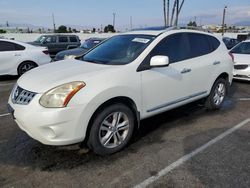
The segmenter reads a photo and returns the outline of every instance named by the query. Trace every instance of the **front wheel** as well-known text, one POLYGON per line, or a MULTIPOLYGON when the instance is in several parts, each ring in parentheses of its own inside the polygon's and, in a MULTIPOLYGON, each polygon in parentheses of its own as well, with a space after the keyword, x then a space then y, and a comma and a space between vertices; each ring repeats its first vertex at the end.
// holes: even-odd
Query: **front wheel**
POLYGON ((133 113, 130 108, 122 104, 115 104, 105 108, 96 115, 91 126, 90 134, 88 141, 88 146, 97 154, 102 155, 106 155, 111 154, 117 152, 126 146, 131 138, 134 130, 135 118, 133 113))
POLYGON ((19 65, 18 70, 18 75, 20 76, 24 74, 26 72, 27 72, 32 69, 38 66, 33 62, 27 62, 29 61, 25 62, 24 62, 19 65))
POLYGON ((213 86, 211 90, 210 94, 206 100, 205 105, 206 108, 210 110, 214 110, 219 109, 222 105, 225 99, 227 92, 227 81, 225 79, 221 78, 217 80, 216 81, 213 86))

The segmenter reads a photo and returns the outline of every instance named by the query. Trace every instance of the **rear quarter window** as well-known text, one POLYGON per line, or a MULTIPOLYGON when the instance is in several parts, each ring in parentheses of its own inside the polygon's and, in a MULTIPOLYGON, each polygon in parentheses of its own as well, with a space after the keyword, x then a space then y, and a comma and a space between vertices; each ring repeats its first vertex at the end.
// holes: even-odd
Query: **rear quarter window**
POLYGON ((216 38, 212 36, 208 36, 207 34, 207 38, 212 48, 212 51, 215 51, 217 48, 218 50, 218 48, 220 45, 220 41, 216 38))
POLYGON ((66 37, 63 36, 61 37, 59 37, 59 42, 62 43, 67 43, 68 41, 68 37, 64 36, 66 37))
POLYGON ((190 47, 190 53, 189 58, 193 58, 205 55, 211 53, 213 50, 209 41, 207 37, 207 35, 196 33, 189 33, 186 35, 188 35, 190 47))
POLYGON ((25 47, 21 45, 17 44, 15 44, 15 48, 18 52, 19 51, 25 50, 25 47))
POLYGON ((77 38, 73 36, 71 36, 70 38, 69 36, 70 42, 78 42, 77 38))

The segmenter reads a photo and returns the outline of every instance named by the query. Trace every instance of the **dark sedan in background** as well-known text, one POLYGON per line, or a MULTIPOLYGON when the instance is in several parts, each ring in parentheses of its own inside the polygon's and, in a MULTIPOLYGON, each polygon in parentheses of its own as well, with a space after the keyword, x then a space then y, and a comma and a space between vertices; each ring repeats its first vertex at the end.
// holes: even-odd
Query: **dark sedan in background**
POLYGON ((56 54, 54 61, 57 61, 62 60, 68 58, 73 58, 84 55, 87 51, 94 47, 104 40, 106 39, 102 38, 90 38, 86 40, 85 40, 83 44, 78 48, 62 51, 56 54))

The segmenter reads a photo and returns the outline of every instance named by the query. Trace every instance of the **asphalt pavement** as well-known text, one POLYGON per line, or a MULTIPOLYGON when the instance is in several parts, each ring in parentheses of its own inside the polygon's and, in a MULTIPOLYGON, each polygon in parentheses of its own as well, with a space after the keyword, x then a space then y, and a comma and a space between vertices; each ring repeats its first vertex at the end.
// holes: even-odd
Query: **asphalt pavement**
POLYGON ((104 157, 98 156, 84 148, 79 149, 78 145, 60 147, 46 146, 32 139, 24 132, 20 130, 8 112, 6 106, 9 95, 16 81, 16 77, 0 77, 0 187, 92 187, 170 187, 250 187, 250 88, 250 82, 234 82, 228 96, 221 110, 211 112, 205 110, 200 102, 196 102, 142 121, 140 129, 128 147, 122 151, 113 155, 104 157))

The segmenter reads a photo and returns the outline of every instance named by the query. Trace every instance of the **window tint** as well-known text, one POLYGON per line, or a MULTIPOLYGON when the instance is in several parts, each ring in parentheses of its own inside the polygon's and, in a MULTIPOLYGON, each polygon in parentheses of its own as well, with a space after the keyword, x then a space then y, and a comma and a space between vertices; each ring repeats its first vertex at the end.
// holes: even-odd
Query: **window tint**
POLYGON ((19 51, 25 50, 25 47, 21 45, 17 44, 15 44, 15 48, 18 52, 19 51))
POLYGON ((59 42, 64 43, 68 42, 68 38, 63 36, 62 36, 60 37, 59 38, 59 42))
POLYGON ((190 47, 190 51, 189 58, 193 58, 207 54, 211 52, 212 50, 212 48, 211 48, 208 40, 206 36, 206 35, 194 33, 187 33, 188 39, 189 39, 190 47))
POLYGON ((0 41, 0 51, 15 51, 16 47, 15 49, 15 44, 13 43, 2 41, 0 41))
POLYGON ((244 42, 238 45, 233 49, 232 48, 231 53, 244 54, 250 54, 250 42, 244 42))
POLYGON ((189 58, 190 48, 187 36, 186 35, 182 33, 177 33, 179 34, 176 34, 169 36, 158 44, 152 51, 150 56, 152 57, 156 55, 164 55, 169 57, 169 62, 172 63, 184 60, 189 58))
POLYGON ((220 45, 220 41, 214 37, 210 36, 207 35, 208 40, 214 52, 220 45))
POLYGON ((77 38, 73 36, 71 37, 70 38, 70 42, 78 42, 77 38))
POLYGON ((46 42, 49 43, 56 43, 56 37, 54 36, 50 36, 46 38, 46 42))

